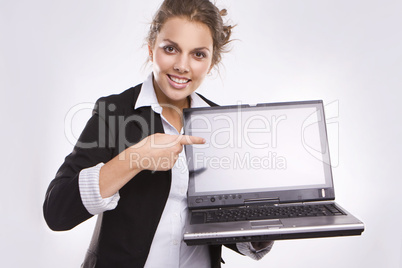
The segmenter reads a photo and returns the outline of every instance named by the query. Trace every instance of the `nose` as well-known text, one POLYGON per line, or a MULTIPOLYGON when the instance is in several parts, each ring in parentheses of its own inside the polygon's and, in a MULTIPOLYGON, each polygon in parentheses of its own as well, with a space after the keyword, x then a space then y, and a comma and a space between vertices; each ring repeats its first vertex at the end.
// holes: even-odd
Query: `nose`
POLYGON ((178 54, 177 60, 175 63, 174 67, 173 67, 175 71, 177 71, 180 73, 185 73, 189 72, 190 69, 189 64, 189 57, 183 54, 179 55, 178 54))

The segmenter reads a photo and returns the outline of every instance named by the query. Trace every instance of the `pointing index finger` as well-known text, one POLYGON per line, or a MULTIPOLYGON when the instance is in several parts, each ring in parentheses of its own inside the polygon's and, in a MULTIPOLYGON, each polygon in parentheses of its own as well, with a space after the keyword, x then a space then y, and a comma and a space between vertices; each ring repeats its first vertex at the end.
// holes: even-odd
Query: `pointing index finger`
POLYGON ((186 135, 182 135, 179 142, 183 145, 199 144, 203 144, 205 143, 205 139, 200 137, 186 135))

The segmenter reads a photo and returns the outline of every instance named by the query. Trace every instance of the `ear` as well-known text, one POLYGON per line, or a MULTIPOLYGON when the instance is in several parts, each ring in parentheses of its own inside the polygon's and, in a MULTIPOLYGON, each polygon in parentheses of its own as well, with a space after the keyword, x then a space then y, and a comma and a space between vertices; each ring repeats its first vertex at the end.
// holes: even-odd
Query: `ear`
POLYGON ((149 59, 152 63, 153 60, 153 51, 149 43, 148 45, 149 59))
POLYGON ((153 61, 153 51, 149 43, 148 45, 149 59, 152 63, 153 61))

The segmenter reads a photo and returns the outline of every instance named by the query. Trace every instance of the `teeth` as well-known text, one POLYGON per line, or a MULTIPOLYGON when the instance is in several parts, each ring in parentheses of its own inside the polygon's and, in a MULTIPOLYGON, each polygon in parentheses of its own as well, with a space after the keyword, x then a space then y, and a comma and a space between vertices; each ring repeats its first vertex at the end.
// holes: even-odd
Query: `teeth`
POLYGON ((182 84, 186 83, 190 80, 185 79, 181 79, 170 76, 169 76, 171 80, 177 83, 182 84))

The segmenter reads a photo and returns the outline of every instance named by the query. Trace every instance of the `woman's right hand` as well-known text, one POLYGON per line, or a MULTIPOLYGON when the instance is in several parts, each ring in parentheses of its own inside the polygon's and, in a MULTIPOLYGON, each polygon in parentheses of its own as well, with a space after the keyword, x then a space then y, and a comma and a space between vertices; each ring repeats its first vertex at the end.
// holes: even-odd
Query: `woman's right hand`
POLYGON ((198 144, 206 143, 204 139, 199 137, 184 135, 171 135, 158 133, 149 136, 145 138, 138 143, 126 149, 117 156, 108 162, 101 168, 99 176, 99 183, 100 193, 103 198, 111 196, 121 189, 125 184, 143 170, 164 171, 171 169, 174 165, 180 153, 183 149, 183 145, 198 144))
POLYGON ((172 135, 157 133, 144 138, 143 140, 127 149, 128 156, 130 160, 130 166, 133 168, 137 168, 140 170, 165 171, 171 169, 174 165, 183 149, 183 145, 200 144, 206 143, 204 139, 199 137, 184 135, 172 135))

